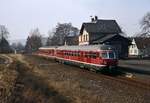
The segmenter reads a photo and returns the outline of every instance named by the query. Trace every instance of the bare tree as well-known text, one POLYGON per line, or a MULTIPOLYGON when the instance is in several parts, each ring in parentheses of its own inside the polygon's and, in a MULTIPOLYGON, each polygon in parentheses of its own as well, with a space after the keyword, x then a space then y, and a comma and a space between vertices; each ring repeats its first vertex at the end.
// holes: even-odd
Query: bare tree
POLYGON ((0 25, 0 39, 5 38, 6 39, 7 38, 9 33, 7 29, 4 25, 0 25))
POLYGON ((50 34, 49 40, 51 41, 50 45, 64 45, 65 43, 65 38, 68 36, 76 36, 78 33, 79 32, 78 28, 74 27, 73 27, 71 23, 61 23, 63 24, 59 23, 58 23, 56 27, 54 33, 53 31, 53 35, 52 38, 50 34))
POLYGON ((52 43, 52 39, 54 32, 53 30, 53 32, 49 31, 48 34, 49 35, 46 42, 46 46, 50 46, 52 43))
POLYGON ((25 52, 30 53, 34 52, 38 50, 38 48, 42 46, 42 37, 40 33, 38 28, 35 29, 31 31, 29 36, 28 36, 25 48, 25 52))
POLYGON ((148 12, 143 18, 141 22, 142 32, 141 36, 150 36, 150 12, 148 12))
POLYGON ((9 43, 6 38, 7 38, 9 33, 7 29, 4 25, 0 25, 0 53, 8 53, 12 52, 12 50, 9 44, 9 43))

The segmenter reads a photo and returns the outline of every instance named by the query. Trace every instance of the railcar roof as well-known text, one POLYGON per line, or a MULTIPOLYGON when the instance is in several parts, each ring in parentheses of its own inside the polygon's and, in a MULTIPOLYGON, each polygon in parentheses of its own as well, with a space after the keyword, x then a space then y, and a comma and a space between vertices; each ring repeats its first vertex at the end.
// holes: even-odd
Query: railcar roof
POLYGON ((84 46, 61 46, 56 49, 59 50, 78 50, 83 51, 81 50, 88 51, 93 51, 106 50, 112 50, 113 49, 112 46, 108 45, 88 45, 84 46))
POLYGON ((43 47, 38 48, 40 49, 56 49, 58 47, 56 46, 47 46, 43 47))

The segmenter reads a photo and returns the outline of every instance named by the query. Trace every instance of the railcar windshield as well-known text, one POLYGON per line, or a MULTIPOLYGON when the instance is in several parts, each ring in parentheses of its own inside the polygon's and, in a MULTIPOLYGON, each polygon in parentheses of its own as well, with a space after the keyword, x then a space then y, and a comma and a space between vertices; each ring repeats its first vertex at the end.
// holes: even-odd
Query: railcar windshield
POLYGON ((116 59, 115 54, 115 52, 109 52, 108 55, 109 53, 109 58, 112 59, 116 59))
POLYGON ((108 58, 108 56, 107 52, 103 52, 102 54, 101 52, 101 57, 104 58, 108 58))
POLYGON ((101 57, 105 59, 116 59, 116 55, 115 52, 103 52, 102 54, 101 52, 101 57))

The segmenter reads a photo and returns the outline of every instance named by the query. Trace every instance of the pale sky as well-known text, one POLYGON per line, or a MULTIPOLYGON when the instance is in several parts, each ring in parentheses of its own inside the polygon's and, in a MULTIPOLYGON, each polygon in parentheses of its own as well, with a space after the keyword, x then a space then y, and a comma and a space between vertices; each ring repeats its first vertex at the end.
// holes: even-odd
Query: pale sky
POLYGON ((1 25, 5 25, 8 29, 10 33, 9 38, 12 39, 22 39, 27 38, 31 29, 33 29, 37 27, 41 30, 39 31, 46 36, 48 35, 48 31, 55 27, 58 22, 63 23, 67 22, 71 22, 72 24, 80 29, 82 23, 90 21, 90 16, 92 15, 96 15, 101 19, 115 19, 121 27, 127 34, 128 36, 132 36, 140 31, 140 21, 145 14, 149 11, 150 11, 150 0, 0 0, 0 23, 1 25))

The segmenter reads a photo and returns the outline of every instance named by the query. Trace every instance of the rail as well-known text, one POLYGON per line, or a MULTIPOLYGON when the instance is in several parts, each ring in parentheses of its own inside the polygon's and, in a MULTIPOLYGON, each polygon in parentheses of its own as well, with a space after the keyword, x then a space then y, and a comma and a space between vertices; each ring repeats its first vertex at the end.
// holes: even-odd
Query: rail
MULTIPOLYGON (((150 90, 150 83, 144 82, 138 79, 134 78, 128 78, 124 76, 115 76, 107 75, 100 73, 96 73, 92 71, 85 70, 84 69, 84 73, 87 73, 92 74, 93 78, 97 78, 95 79, 102 78, 112 80, 117 82, 124 83, 124 84, 139 88, 143 89, 150 90)), ((82 73, 83 71, 82 69, 77 69, 80 70, 82 73)))

